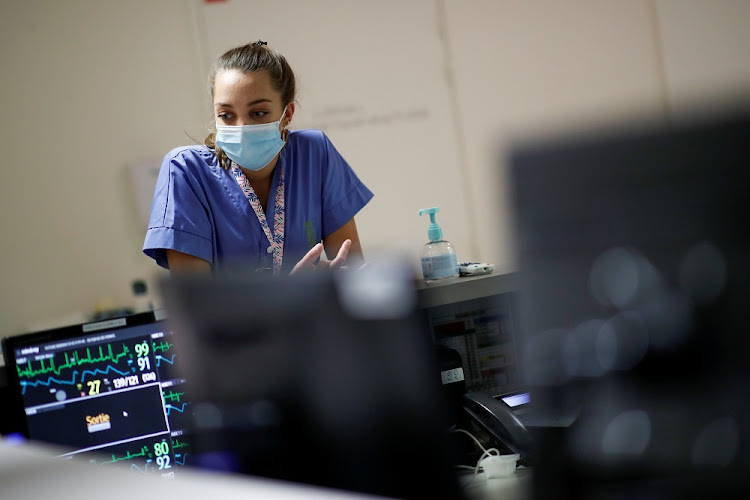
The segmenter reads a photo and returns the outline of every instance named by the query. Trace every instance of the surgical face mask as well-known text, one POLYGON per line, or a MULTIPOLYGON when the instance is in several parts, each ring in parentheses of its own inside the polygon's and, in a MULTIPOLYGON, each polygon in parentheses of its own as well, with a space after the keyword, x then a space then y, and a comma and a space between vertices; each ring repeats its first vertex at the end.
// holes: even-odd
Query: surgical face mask
POLYGON ((279 120, 271 123, 253 125, 235 126, 217 125, 216 143, 226 154, 229 158, 243 168, 254 171, 259 170, 268 165, 284 145, 279 128, 281 120, 285 116, 286 106, 279 120))

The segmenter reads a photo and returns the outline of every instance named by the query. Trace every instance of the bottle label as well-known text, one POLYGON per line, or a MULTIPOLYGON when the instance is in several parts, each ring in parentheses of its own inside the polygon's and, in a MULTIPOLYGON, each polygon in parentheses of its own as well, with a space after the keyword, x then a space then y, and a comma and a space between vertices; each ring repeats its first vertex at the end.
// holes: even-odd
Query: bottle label
POLYGON ((423 257, 421 260, 423 276, 425 280, 438 279, 458 275, 459 271, 458 266, 457 259, 455 254, 448 254, 450 255, 445 255, 430 257, 423 257))

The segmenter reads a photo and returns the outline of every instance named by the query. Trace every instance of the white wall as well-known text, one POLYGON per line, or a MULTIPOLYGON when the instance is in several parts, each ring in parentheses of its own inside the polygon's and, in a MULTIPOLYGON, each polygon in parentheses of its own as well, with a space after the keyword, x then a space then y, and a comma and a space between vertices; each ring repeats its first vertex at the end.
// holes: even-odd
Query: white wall
POLYGON ((516 140, 544 132, 586 128, 592 123, 624 120, 641 113, 662 114, 663 106, 655 37, 648 0, 612 1, 569 0, 564 2, 508 0, 474 0, 463 2, 446 0, 446 15, 459 103, 459 115, 465 151, 465 168, 470 180, 473 203, 471 217, 478 221, 477 238, 481 258, 507 269, 514 268, 514 242, 512 238, 506 156, 516 140))
POLYGON ((171 147, 202 139, 210 116, 204 76, 211 59, 230 46, 262 37, 288 56, 299 76, 302 90, 297 126, 322 126, 377 196, 357 219, 365 250, 399 247, 416 253, 424 241, 426 222, 415 215, 419 207, 441 205, 440 221, 462 258, 491 261, 504 271, 514 267, 504 156, 516 138, 551 130, 569 130, 646 114, 673 119, 698 101, 739 94, 750 87, 750 33, 742 22, 750 17, 750 2, 685 0, 533 0, 423 0, 366 2, 343 0, 205 3, 198 0, 7 0, 0 3, 1 104, 0 225, 0 335, 21 332, 31 324, 77 311, 86 313, 107 297, 117 306, 130 303, 130 282, 137 277, 154 281, 164 275, 140 250, 145 229, 137 214, 128 168, 135 163, 158 162, 171 147))
POLYGON ((667 91, 666 97, 671 116, 676 120, 688 118, 695 112, 703 112, 706 107, 730 108, 738 99, 745 101, 750 93, 750 1, 744 0, 656 0, 655 14, 658 24, 664 64, 664 78, 667 91))
POLYGON ((0 2, 0 43, 2 116, 0 132, 3 153, 0 168, 0 233, 2 240, 0 271, 0 335, 21 331, 31 323, 80 311, 89 313, 100 300, 120 306, 129 302, 131 279, 151 277, 157 270, 140 252, 145 229, 136 217, 127 166, 152 158, 160 159, 169 148, 187 141, 186 133, 201 134, 205 122, 199 107, 205 95, 197 67, 189 10, 185 1, 115 1, 85 0, 67 1, 15 0, 0 2))

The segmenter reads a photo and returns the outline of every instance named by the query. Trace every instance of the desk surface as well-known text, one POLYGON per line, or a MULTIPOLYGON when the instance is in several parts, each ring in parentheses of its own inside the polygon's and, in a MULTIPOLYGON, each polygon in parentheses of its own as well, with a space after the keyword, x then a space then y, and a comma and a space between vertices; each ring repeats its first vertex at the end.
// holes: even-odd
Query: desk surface
POLYGON ((519 285, 518 273, 509 273, 501 274, 491 273, 484 275, 450 278, 433 282, 425 282, 421 279, 417 283, 417 289, 422 307, 432 307, 516 291, 519 285))
MULTIPOLYGON (((356 500, 376 499, 381 497, 371 496, 261 478, 225 474, 221 475, 202 471, 182 471, 179 478, 171 481, 152 476, 140 475, 124 469, 97 467, 86 463, 56 458, 58 454, 56 448, 33 444, 10 446, 0 440, 0 498, 51 498, 55 500, 79 500, 83 496, 101 496, 111 500, 130 500, 145 493, 148 498, 178 498, 182 500, 220 498, 295 500, 305 499, 356 500), (92 475, 92 466, 97 468, 96 473, 92 475)), ((480 473, 476 479, 469 474, 463 478, 462 483, 470 500, 530 499, 531 469, 519 468, 514 475, 507 478, 485 480, 480 473)))
POLYGON ((10 446, 0 440, 0 498, 72 500, 79 500, 83 497, 100 497, 109 500, 131 500, 138 497, 153 498, 178 498, 182 500, 230 499, 234 498, 288 500, 313 499, 350 500, 381 498, 377 497, 255 477, 211 473, 194 470, 180 472, 179 479, 165 480, 156 476, 144 475, 125 469, 94 466, 84 462, 56 458, 59 453, 55 448, 33 444, 10 446))
POLYGON ((475 477, 470 474, 462 477, 461 484, 464 490, 467 494, 469 500, 502 500, 506 499, 519 500, 527 500, 532 498, 532 469, 523 467, 519 467, 513 475, 501 478, 486 479, 485 475, 480 473, 475 477))

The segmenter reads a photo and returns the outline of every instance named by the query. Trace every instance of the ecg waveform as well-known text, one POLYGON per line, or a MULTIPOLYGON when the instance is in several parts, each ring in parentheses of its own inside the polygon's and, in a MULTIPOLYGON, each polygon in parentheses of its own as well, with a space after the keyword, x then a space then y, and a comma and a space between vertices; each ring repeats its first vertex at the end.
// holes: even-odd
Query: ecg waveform
POLYGON ((165 406, 168 417, 170 415, 172 410, 182 413, 184 413, 185 409, 188 404, 189 403, 184 403, 179 406, 180 407, 170 404, 166 404, 165 406))
MULTIPOLYGON (((72 398, 94 396, 114 390, 134 387, 157 379, 157 374, 149 375, 155 368, 156 361, 150 339, 146 337, 142 337, 67 350, 61 350, 48 357, 31 358, 16 366, 26 406, 63 402, 72 398)), ((167 343, 160 347, 166 348, 167 343)))
MULTIPOLYGON (((154 357, 155 367, 159 373, 159 377, 162 382, 178 382, 183 376, 178 368, 180 364, 180 357, 176 351, 176 344, 171 342, 173 333, 168 331, 157 338, 151 340, 151 346, 154 357)), ((169 402, 169 398, 164 401, 169 402)))
POLYGON ((110 456, 112 456, 111 460, 102 463, 105 464, 112 463, 116 463, 125 460, 130 460, 135 458, 144 457, 148 455, 150 458, 151 454, 149 452, 149 447, 144 445, 139 452, 131 454, 130 451, 127 451, 125 456, 118 457, 114 454, 110 456))
POLYGON ((192 404, 189 394, 183 389, 181 390, 174 386, 168 388, 162 388, 162 397, 164 404, 164 410, 169 421, 170 428, 173 430, 184 430, 189 428, 192 424, 191 408, 192 404))
POLYGON ((172 448, 175 450, 187 447, 190 446, 185 442, 183 442, 178 439, 174 439, 173 441, 172 448))
POLYGON ((173 391, 169 390, 171 391, 164 391, 163 394, 164 400, 167 401, 171 402, 175 401, 179 403, 180 401, 181 403, 181 399, 185 394, 185 392, 177 392, 173 391))
POLYGON ((156 357, 156 367, 160 367, 162 362, 165 362, 171 365, 174 365, 176 355, 172 355, 169 359, 159 354, 158 354, 154 357, 156 357))
POLYGON ((186 462, 188 456, 188 452, 184 454, 175 454, 175 462, 177 465, 184 466, 186 462))
POLYGON ((64 362, 56 366, 54 357, 49 359, 45 367, 45 359, 39 360, 39 368, 34 369, 30 360, 25 365, 17 366, 18 375, 20 379, 27 378, 31 378, 50 373, 57 375, 63 370, 79 366, 83 364, 91 364, 109 361, 115 364, 119 363, 120 358, 127 356, 133 357, 127 345, 122 344, 122 348, 119 353, 115 354, 112 348, 112 344, 107 344, 105 353, 104 346, 98 346, 99 356, 92 357, 91 348, 86 348, 86 356, 81 356, 76 349, 71 354, 63 352, 64 362))
POLYGON ((92 370, 83 370, 80 374, 80 380, 78 378, 79 372, 75 369, 71 374, 70 379, 60 379, 53 377, 49 377, 45 380, 27 381, 21 381, 22 389, 22 394, 26 394, 27 387, 47 386, 48 387, 54 384, 76 386, 78 382, 83 381, 86 375, 90 375, 95 376, 100 374, 105 375, 113 372, 123 376, 127 375, 131 372, 124 372, 119 370, 112 366, 108 366, 105 370, 98 369, 92 370))
POLYGON ((167 341, 162 341, 160 342, 153 342, 153 348, 154 352, 164 352, 169 350, 170 348, 174 346, 174 344, 172 344, 167 341))
MULTIPOLYGON (((168 473, 177 463, 176 456, 172 451, 172 441, 163 439, 147 439, 119 445, 109 448, 106 455, 98 451, 87 452, 85 456, 93 464, 107 465, 112 464, 118 467, 126 467, 134 471, 138 471, 142 473, 168 473)), ((180 454, 181 462, 184 462, 183 454, 180 454)), ((185 443, 180 443, 180 447, 186 447, 185 443)))

